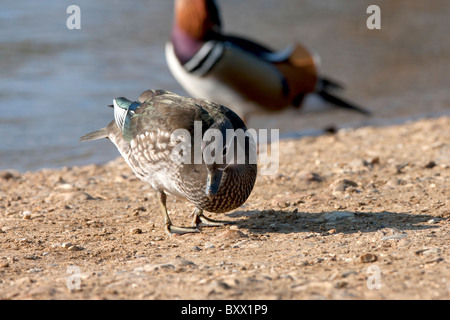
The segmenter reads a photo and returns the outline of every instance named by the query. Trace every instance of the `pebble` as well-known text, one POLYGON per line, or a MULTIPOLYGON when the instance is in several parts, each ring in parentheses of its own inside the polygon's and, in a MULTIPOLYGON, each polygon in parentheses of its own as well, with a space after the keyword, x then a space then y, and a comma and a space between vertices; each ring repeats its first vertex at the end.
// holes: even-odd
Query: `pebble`
POLYGON ((333 212, 328 212, 323 215, 322 218, 323 219, 327 221, 335 221, 345 219, 351 219, 355 218, 355 217, 354 213, 346 211, 331 211, 333 212))
POLYGON ((249 236, 238 230, 233 230, 229 229, 231 230, 227 230, 217 236, 216 238, 222 240, 232 240, 242 238, 246 238, 249 236))
POLYGON ((142 229, 138 228, 133 228, 131 231, 130 229, 130 233, 133 234, 142 234, 142 229))
POLYGON ((185 259, 179 258, 177 258, 167 263, 153 264, 148 264, 144 265, 141 267, 135 268, 134 271, 139 272, 152 272, 158 270, 167 270, 174 269, 182 267, 197 267, 197 265, 193 262, 185 259))
POLYGON ((73 185, 66 183, 60 183, 62 184, 58 184, 55 188, 57 190, 63 191, 63 192, 67 191, 71 191, 75 189, 73 185))
POLYGON ((348 189, 352 187, 354 188, 358 186, 359 185, 355 182, 351 180, 345 179, 339 179, 335 181, 329 186, 331 187, 333 192, 344 192, 348 189))
POLYGON ((80 251, 84 249, 83 247, 77 245, 73 245, 67 248, 69 249, 67 250, 72 251, 80 251))
POLYGON ((32 268, 28 270, 27 269, 27 273, 38 273, 42 271, 42 269, 38 268, 32 268))
POLYGON ((0 178, 4 180, 15 180, 19 178, 20 176, 20 172, 15 170, 3 170, 5 171, 0 171, 0 178))
POLYGON ((417 255, 429 256, 432 255, 438 255, 442 252, 441 248, 437 247, 433 247, 435 248, 426 248, 418 250, 414 253, 417 255))
POLYGON ((196 267, 197 265, 193 262, 192 261, 181 258, 177 258, 169 262, 169 264, 175 267, 196 267))
POLYGON ((425 261, 425 264, 432 264, 437 263, 445 260, 441 257, 437 257, 435 258, 434 258, 430 260, 425 261))
POLYGON ((157 264, 151 265, 153 264, 147 264, 141 267, 135 269, 134 271, 140 271, 151 272, 162 269, 175 269, 175 266, 171 264, 167 263, 163 263, 161 264, 157 264))
POLYGON ((397 234, 393 235, 384 237, 381 239, 382 241, 389 240, 397 240, 402 239, 407 237, 407 235, 405 234, 397 234))
POLYGON ((378 257, 376 255, 369 253, 367 253, 360 256, 360 261, 363 263, 369 263, 374 262, 378 260, 378 257))
POLYGON ((429 162, 429 163, 424 166, 424 168, 428 169, 432 169, 433 168, 437 165, 436 162, 432 161, 429 162))
POLYGON ((34 254, 29 254, 31 255, 24 255, 24 257, 22 258, 29 260, 37 260, 41 258, 39 256, 34 254))
POLYGON ((213 244, 211 241, 207 241, 206 243, 205 241, 204 248, 207 249, 211 249, 215 248, 214 242, 213 244))
POLYGON ((31 211, 26 211, 22 212, 22 218, 27 220, 31 218, 31 211))
POLYGON ((211 293, 217 291, 228 290, 232 288, 231 286, 224 282, 219 280, 213 280, 209 285, 210 294, 211 293))
POLYGON ((385 183, 385 187, 388 188, 395 188, 400 185, 404 185, 406 182, 404 180, 396 178, 392 178, 385 183))
POLYGON ((79 251, 84 250, 84 248, 80 246, 76 245, 71 244, 73 243, 67 242, 69 243, 65 243, 61 244, 61 247, 64 248, 68 249, 70 251, 79 251))
POLYGON ((142 211, 143 212, 147 211, 147 209, 145 207, 141 206, 136 208, 133 211, 133 215, 135 216, 140 215, 138 214, 142 211))
POLYGON ((301 182, 320 182, 323 180, 319 174, 309 171, 301 171, 298 176, 301 182))

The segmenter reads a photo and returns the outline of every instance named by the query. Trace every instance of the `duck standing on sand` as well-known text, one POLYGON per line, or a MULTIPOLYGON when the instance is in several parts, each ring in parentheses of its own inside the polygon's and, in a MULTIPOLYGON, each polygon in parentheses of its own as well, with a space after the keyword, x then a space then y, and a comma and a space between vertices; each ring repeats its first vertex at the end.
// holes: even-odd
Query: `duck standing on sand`
POLYGON ((138 178, 151 185, 157 194, 164 221, 164 229, 168 234, 198 232, 197 226, 220 226, 227 222, 208 219, 202 211, 221 213, 233 210, 244 204, 253 189, 257 174, 256 150, 250 136, 246 135, 239 141, 240 145, 234 144, 234 139, 228 139, 228 131, 241 129, 246 134, 247 129, 243 121, 231 110, 219 104, 200 99, 186 98, 167 91, 159 90, 149 90, 141 94, 138 101, 131 101, 125 98, 117 98, 113 100, 114 120, 106 127, 83 136, 80 140, 87 141, 108 138, 114 143, 125 160, 138 178), (193 227, 177 227, 172 224, 167 211, 166 202, 166 195, 184 198, 195 205, 193 227), (200 161, 195 161, 196 145, 193 143, 197 124, 201 126, 200 135, 201 144, 200 161), (181 161, 179 152, 174 150, 180 143, 180 130, 187 133, 188 137, 183 137, 186 143, 184 151, 188 156, 181 161), (218 150, 214 151, 214 161, 205 161, 205 149, 213 150, 214 143, 218 143, 218 150), (216 130, 218 139, 202 139, 209 130, 216 130), (238 152, 234 153, 240 146, 243 151, 241 158, 237 160, 238 152))
POLYGON ((341 89, 341 85, 318 75, 319 59, 300 44, 293 45, 279 52, 275 52, 265 46, 241 37, 223 34, 221 30, 221 22, 218 8, 214 0, 175 0, 174 22, 171 35, 171 41, 166 44, 166 60, 173 75, 183 88, 193 97, 200 97, 221 103, 230 107, 245 120, 252 114, 270 111, 280 111, 291 106, 300 108, 306 95, 313 93, 335 106, 352 110, 368 115, 368 111, 342 99, 330 92, 334 89, 341 89))

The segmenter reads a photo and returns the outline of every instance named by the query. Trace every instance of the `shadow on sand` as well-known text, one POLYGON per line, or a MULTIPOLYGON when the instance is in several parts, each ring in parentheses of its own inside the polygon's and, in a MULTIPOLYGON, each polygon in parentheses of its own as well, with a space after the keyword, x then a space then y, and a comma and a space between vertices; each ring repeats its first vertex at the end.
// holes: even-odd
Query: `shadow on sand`
POLYGON ((247 229, 254 233, 309 233, 311 232, 324 233, 334 229, 338 232, 350 234, 360 232, 375 232, 382 229, 390 228, 398 231, 432 229, 438 227, 425 223, 431 219, 439 219, 429 215, 421 215, 408 213, 384 212, 365 212, 343 211, 333 211, 317 213, 312 213, 285 211, 265 210, 263 211, 239 211, 227 214, 228 217, 236 219, 236 218, 245 217, 245 219, 235 220, 233 223, 241 229, 247 229))

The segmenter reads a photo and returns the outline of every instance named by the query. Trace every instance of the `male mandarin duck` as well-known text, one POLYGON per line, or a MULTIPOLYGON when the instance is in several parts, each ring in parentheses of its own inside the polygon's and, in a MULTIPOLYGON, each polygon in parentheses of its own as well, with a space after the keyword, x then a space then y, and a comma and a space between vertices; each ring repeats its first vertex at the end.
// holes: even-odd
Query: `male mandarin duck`
POLYGON ((216 213, 223 213, 237 208, 245 202, 253 189, 257 174, 256 147, 248 134, 243 135, 240 144, 231 144, 235 137, 229 140, 227 134, 229 130, 241 130, 248 133, 244 122, 231 110, 219 104, 200 99, 186 98, 167 91, 159 90, 149 90, 141 94, 138 101, 130 101, 125 98, 117 98, 113 100, 114 120, 106 127, 83 136, 80 141, 87 141, 108 138, 115 144, 123 158, 139 179, 150 184, 157 194, 164 221, 164 229, 167 234, 197 232, 200 226, 218 226, 228 222, 209 219, 203 214, 203 210, 216 213), (175 227, 169 217, 166 205, 166 195, 184 198, 195 205, 193 227, 175 227), (212 129, 221 134, 217 140, 221 142, 217 145, 218 151, 210 152, 218 156, 205 162, 205 149, 212 148, 216 138, 207 140, 205 136, 212 129), (201 148, 199 160, 195 161, 196 148, 201 148), (201 144, 195 145, 194 138, 198 133, 201 144), (237 159, 239 152, 230 152, 237 149, 241 146, 241 159, 237 159), (180 150, 180 141, 185 141, 187 145, 182 144, 180 150), (187 158, 179 158, 184 154, 187 158), (188 137, 182 135, 184 131, 188 137))
POLYGON ((331 89, 343 88, 333 81, 319 76, 318 70, 319 59, 299 43, 279 52, 275 52, 265 46, 246 39, 221 33, 221 22, 218 8, 214 0, 175 0, 174 22, 171 35, 171 41, 166 44, 166 59, 173 76, 190 95, 216 101, 230 107, 245 120, 249 115, 263 111, 280 111, 290 106, 301 107, 304 98, 307 94, 316 93, 323 99, 335 106, 354 110, 367 115, 368 111, 341 99, 330 92, 331 89))

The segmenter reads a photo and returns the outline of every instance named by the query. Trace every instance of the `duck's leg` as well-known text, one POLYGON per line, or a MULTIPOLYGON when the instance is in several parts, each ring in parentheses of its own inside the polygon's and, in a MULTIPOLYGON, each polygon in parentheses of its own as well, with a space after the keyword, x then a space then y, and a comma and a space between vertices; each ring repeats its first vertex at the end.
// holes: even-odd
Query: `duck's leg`
POLYGON ((233 223, 230 221, 220 221, 211 219, 207 217, 203 214, 203 210, 196 208, 193 213, 193 217, 192 226, 201 227, 216 227, 221 226, 233 223))
POLYGON ((168 214, 166 204, 166 195, 163 191, 159 191, 158 193, 157 191, 158 201, 162 212, 164 224, 164 228, 165 232, 169 235, 178 234, 192 233, 199 232, 199 229, 198 229, 194 227, 178 227, 173 225, 168 214))

